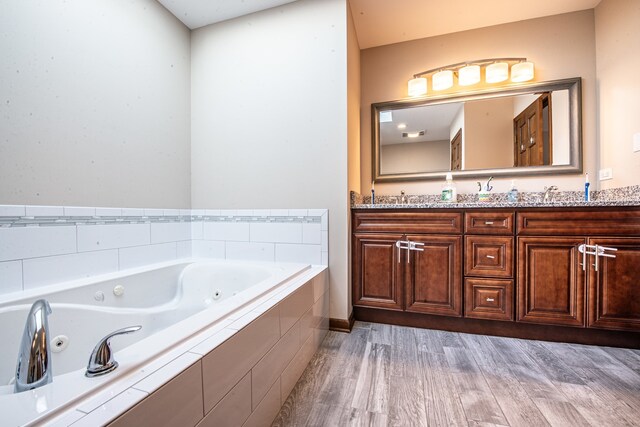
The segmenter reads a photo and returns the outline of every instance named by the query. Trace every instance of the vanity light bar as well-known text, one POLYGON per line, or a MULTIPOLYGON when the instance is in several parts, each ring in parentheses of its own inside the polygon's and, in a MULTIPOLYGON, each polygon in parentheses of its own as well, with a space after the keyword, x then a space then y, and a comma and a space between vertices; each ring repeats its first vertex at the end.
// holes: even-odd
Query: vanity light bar
POLYGON ((445 90, 454 86, 454 74, 458 76, 458 85, 463 86, 469 86, 481 82, 481 68, 485 67, 485 81, 490 84, 499 83, 505 81, 509 78, 509 64, 513 64, 511 68, 511 82, 525 82, 534 78, 534 64, 525 58, 491 58, 471 61, 467 61, 427 70, 413 75, 412 79, 408 83, 408 95, 412 97, 421 96, 427 94, 427 76, 432 74, 432 90, 436 91, 445 90))

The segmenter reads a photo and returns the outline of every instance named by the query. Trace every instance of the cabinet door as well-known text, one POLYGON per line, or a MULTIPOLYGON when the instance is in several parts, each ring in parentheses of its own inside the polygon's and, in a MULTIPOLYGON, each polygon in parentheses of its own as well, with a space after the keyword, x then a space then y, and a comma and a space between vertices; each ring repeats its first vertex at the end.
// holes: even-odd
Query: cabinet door
POLYGON ((599 257, 598 262, 598 271, 595 270, 595 260, 594 256, 589 256, 589 261, 588 326, 597 328, 640 331, 640 238, 590 238, 588 244, 616 248, 617 252, 607 252, 615 255, 615 258, 599 257))
POLYGON ((405 269, 406 311, 460 317, 462 316, 462 262, 461 257, 462 240, 461 236, 426 236, 412 235, 407 238, 413 242, 424 243, 423 251, 410 251, 410 255, 404 262, 405 269))
POLYGON ((399 253, 395 243, 403 238, 402 234, 354 234, 353 261, 353 301, 354 305, 385 308, 395 310, 402 310, 403 296, 402 282, 403 266, 400 262, 399 253))
POLYGON ((517 284, 518 314, 517 320, 524 322, 570 326, 585 326, 585 279, 586 275, 581 266, 582 256, 578 251, 578 245, 585 243, 585 239, 574 237, 519 237, 518 242, 518 280, 517 284))

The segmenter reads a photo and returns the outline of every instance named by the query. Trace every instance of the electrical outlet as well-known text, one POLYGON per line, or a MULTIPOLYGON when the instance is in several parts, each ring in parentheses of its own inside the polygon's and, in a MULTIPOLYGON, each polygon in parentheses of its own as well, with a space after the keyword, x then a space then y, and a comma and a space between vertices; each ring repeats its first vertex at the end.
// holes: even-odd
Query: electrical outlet
POLYGON ((601 181, 613 179, 612 168, 606 168, 604 169, 600 169, 599 172, 599 180, 601 181))
POLYGON ((636 133, 635 133, 633 137, 633 151, 636 152, 640 151, 640 132, 636 133))

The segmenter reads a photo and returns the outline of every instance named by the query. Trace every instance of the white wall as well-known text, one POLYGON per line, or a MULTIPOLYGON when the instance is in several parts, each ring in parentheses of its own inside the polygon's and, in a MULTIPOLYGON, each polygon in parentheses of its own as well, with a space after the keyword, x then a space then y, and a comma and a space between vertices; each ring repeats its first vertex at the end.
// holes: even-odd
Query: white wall
POLYGON ((347 116, 347 6, 345 0, 303 0, 192 31, 192 203, 194 208, 300 208, 329 208, 329 237, 331 297, 331 318, 347 319, 349 309, 348 271, 347 116))
POLYGON ((102 206, 168 207, 187 208, 190 204, 190 166, 189 149, 190 127, 190 53, 188 29, 155 1, 71 0, 34 1, 3 1, 0 17, 0 50, 2 57, 0 68, 0 203, 102 206))
POLYGON ((602 0, 595 10, 596 51, 598 111, 599 168, 613 168, 613 179, 601 183, 601 188, 614 188, 640 184, 640 151, 634 153, 632 149, 633 134, 640 133, 640 82, 637 75, 640 64, 640 2, 636 0, 602 0))

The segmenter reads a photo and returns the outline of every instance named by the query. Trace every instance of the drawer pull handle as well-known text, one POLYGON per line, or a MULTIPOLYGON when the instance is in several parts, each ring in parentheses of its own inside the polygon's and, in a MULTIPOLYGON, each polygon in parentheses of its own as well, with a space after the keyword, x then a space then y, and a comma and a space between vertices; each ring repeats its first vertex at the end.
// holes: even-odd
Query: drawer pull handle
POLYGON ((495 223, 492 221, 485 221, 485 225, 492 225, 495 223))
POLYGON ((495 256, 490 255, 486 255, 487 258, 491 259, 495 259, 495 256))
POLYGON ((486 298, 486 301, 489 302, 493 302, 496 300, 493 298, 486 298))

